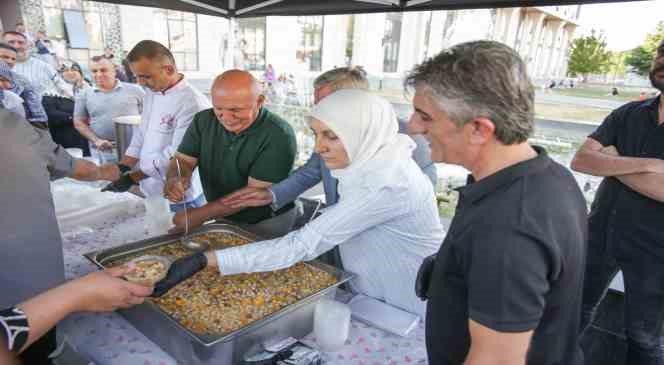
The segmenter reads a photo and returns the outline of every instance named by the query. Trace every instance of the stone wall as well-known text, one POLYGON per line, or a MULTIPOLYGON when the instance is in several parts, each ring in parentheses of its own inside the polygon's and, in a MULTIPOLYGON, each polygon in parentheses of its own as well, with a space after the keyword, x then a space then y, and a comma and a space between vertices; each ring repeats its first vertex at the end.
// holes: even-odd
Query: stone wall
MULTIPOLYGON (((120 57, 124 57, 122 50, 121 18, 119 5, 90 1, 83 1, 83 6, 85 10, 94 9, 102 14, 102 22, 105 46, 111 48, 114 54, 120 57)), ((18 0, 20 11, 19 20, 25 23, 26 27, 29 32, 34 34, 38 30, 46 28, 42 0, 18 0)))
POLYGON ((97 3, 99 6, 101 11, 104 15, 103 19, 104 35, 104 41, 105 45, 113 50, 113 54, 117 57, 124 57, 123 50, 120 7, 118 5, 103 3, 97 3))
MULTIPOLYGON (((42 0, 19 0, 20 15, 19 20, 25 24, 27 29, 30 33, 34 33, 38 31, 46 28, 45 20, 42 8, 42 0)), ((6 25, 9 27, 14 27, 11 25, 6 25)))

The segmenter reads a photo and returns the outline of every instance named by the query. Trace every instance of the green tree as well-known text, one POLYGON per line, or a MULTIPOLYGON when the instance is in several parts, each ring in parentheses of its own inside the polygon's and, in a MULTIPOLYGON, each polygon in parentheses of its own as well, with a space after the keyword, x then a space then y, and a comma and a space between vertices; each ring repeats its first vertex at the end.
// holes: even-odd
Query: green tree
POLYGON ((626 71, 626 65, 625 60, 627 56, 627 52, 611 52, 610 59, 606 70, 607 74, 611 79, 611 82, 615 82, 616 78, 624 78, 626 71))
POLYGON ((643 44, 629 51, 625 59, 625 64, 630 67, 635 73, 646 76, 650 70, 651 64, 655 56, 657 47, 662 40, 664 40, 664 21, 660 21, 657 25, 654 31, 646 35, 646 38, 643 44))
POLYGON ((631 50, 627 55, 625 59, 625 64, 631 68, 631 70, 640 75, 646 76, 649 72, 654 55, 649 52, 643 45, 631 50))
POLYGON ((606 48, 606 43, 602 34, 596 35, 594 30, 590 36, 583 37, 575 39, 572 43, 571 52, 568 68, 568 73, 572 76, 582 75, 584 82, 590 74, 601 73, 606 72, 610 63, 611 54, 606 48))

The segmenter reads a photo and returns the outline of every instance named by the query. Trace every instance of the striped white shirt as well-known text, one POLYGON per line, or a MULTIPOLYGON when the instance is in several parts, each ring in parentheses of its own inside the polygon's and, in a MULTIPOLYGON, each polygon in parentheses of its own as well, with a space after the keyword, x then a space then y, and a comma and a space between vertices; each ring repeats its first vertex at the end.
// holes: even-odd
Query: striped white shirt
POLYGON ((384 301, 395 306, 423 316, 425 312, 425 304, 416 297, 414 287, 418 269, 424 258, 437 252, 446 234, 440 222, 432 184, 412 159, 397 160, 374 174, 366 181, 353 181, 353 189, 344 189, 344 182, 340 181, 340 201, 325 210, 322 215, 300 229, 280 238, 249 245, 220 250, 216 252, 220 272, 224 275, 253 272, 271 271, 288 267, 300 261, 311 260, 338 245, 343 263, 344 269, 358 275, 351 283, 352 290, 384 301))
POLYGON ((23 76, 28 80, 40 99, 47 92, 69 97, 73 97, 72 90, 60 76, 52 66, 34 57, 30 57, 24 62, 17 62, 14 67, 13 71, 23 76))

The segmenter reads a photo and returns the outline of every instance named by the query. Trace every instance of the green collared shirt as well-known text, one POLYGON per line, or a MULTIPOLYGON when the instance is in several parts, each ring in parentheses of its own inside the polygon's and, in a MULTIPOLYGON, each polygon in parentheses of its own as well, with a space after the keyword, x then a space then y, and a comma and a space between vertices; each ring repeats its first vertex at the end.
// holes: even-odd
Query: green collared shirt
MULTIPOLYGON (((201 182, 207 201, 213 201, 246 186, 249 177, 266 182, 276 183, 286 178, 292 169, 297 150, 294 131, 285 120, 263 107, 253 124, 246 130, 238 134, 231 133, 218 121, 212 109, 204 110, 196 114, 177 151, 197 159, 201 182)), ((269 206, 248 208, 225 218, 241 223, 254 224, 290 209, 291 204, 274 213, 269 206)))

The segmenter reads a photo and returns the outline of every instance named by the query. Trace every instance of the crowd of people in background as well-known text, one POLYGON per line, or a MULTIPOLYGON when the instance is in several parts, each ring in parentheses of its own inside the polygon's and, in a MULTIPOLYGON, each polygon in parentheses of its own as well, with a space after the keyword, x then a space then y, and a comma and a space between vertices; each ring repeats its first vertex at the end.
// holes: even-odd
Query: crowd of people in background
POLYGON ((296 82, 295 77, 292 73, 282 73, 278 75, 271 64, 268 64, 261 81, 265 94, 268 99, 268 102, 278 104, 283 104, 304 106, 308 103, 303 99, 304 95, 298 90, 298 86, 296 82))
POLYGON ((106 151, 105 160, 113 161, 112 146, 115 140, 112 119, 117 116, 133 114, 138 115, 142 104, 142 88, 130 84, 137 82, 125 58, 115 56, 111 48, 105 48, 103 53, 92 58, 90 65, 82 65, 72 60, 62 59, 56 53, 53 45, 43 29, 33 34, 27 32, 23 23, 17 23, 14 31, 5 31, 0 40, 0 100, 7 109, 12 109, 24 116, 33 126, 50 131, 51 136, 56 143, 66 148, 80 148, 85 156, 93 155, 103 159, 97 151, 106 151))

